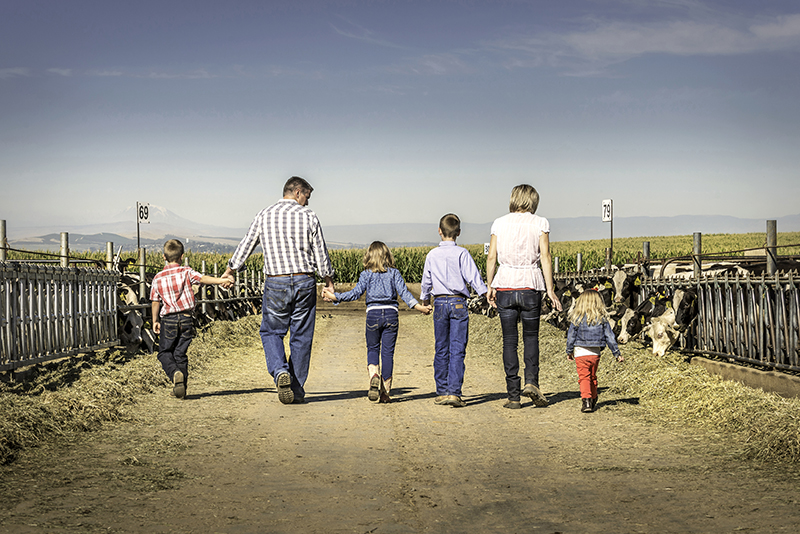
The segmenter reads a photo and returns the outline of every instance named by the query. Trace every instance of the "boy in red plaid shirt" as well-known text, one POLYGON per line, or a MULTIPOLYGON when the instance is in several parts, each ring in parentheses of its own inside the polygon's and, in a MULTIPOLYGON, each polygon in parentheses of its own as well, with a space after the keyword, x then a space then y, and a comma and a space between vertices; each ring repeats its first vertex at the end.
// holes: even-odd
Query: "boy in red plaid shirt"
POLYGON ((188 378, 188 363, 187 350, 195 334, 193 319, 195 301, 192 284, 210 284, 230 287, 234 281, 231 276, 219 278, 204 275, 186 266, 181 265, 184 247, 179 240, 173 239, 165 242, 164 249, 165 268, 154 277, 151 287, 150 299, 152 303, 153 331, 159 335, 159 347, 158 358, 165 372, 173 383, 173 395, 178 398, 184 398, 186 394, 186 382, 188 378))

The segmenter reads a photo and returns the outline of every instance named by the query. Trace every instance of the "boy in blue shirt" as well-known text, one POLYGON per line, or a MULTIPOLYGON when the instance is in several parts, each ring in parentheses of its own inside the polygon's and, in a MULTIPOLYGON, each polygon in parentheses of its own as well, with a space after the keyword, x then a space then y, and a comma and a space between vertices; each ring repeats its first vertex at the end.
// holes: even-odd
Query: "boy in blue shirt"
POLYGON ((456 245, 455 239, 460 235, 460 219, 453 213, 442 216, 439 225, 439 234, 442 240, 437 248, 430 251, 426 257, 422 278, 420 299, 426 306, 434 298, 433 307, 435 344, 434 375, 437 396, 434 404, 462 407, 467 404, 461 398, 465 367, 464 362, 468 337, 468 325, 469 321, 466 299, 471 295, 467 283, 481 296, 488 292, 474 260, 466 249, 456 245))

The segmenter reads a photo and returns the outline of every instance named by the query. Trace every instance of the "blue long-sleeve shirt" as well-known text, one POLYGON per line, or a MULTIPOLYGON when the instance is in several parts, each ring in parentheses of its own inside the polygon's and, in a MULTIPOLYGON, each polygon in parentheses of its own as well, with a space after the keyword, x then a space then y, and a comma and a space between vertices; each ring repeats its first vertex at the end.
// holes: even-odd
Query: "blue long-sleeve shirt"
POLYGON ((456 245, 455 241, 441 241, 437 248, 431 250, 426 257, 422 278, 420 299, 425 302, 433 295, 457 295, 469 298, 470 292, 467 283, 480 295, 487 293, 487 288, 473 258, 465 248, 456 245))
POLYGON ((409 291, 399 271, 395 268, 389 268, 384 273, 365 270, 361 272, 358 282, 352 290, 342 293, 336 292, 335 295, 338 301, 357 301, 366 291, 366 301, 367 309, 390 306, 396 308, 398 307, 397 298, 398 294, 410 308, 414 308, 419 303, 409 291))

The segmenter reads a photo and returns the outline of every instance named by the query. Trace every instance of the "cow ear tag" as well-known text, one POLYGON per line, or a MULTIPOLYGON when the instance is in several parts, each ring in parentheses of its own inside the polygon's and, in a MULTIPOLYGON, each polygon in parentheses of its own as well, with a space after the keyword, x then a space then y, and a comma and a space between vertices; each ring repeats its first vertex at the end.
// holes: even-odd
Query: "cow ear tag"
POLYGON ((605 284, 605 288, 607 289, 611 289, 613 287, 611 283, 610 282, 606 282, 605 284))

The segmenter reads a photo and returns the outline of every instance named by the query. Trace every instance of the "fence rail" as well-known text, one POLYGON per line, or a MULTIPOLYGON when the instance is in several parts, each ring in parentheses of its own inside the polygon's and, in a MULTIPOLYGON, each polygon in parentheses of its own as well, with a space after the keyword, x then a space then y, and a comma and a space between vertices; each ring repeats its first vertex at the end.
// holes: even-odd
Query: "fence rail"
POLYGON ((11 369, 112 346, 118 343, 117 323, 117 284, 119 273, 107 270, 48 266, 0 262, 0 372, 11 369))

